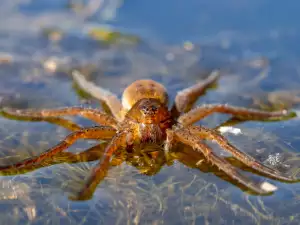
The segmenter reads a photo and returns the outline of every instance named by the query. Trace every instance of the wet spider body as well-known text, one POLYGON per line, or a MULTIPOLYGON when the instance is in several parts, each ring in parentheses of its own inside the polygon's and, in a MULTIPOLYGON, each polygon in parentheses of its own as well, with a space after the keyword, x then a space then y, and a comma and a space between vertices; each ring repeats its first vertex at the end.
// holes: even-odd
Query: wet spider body
POLYGON ((125 114, 124 126, 129 122, 136 127, 131 130, 135 130, 137 138, 142 142, 149 142, 160 143, 165 140, 166 136, 166 129, 171 128, 174 123, 174 121, 168 109, 167 105, 168 101, 168 97, 166 89, 160 84, 152 80, 139 80, 134 82, 130 85, 124 90, 122 100, 122 104, 124 109, 123 113, 125 114))
POLYGON ((295 116, 293 112, 289 114, 286 110, 278 112, 270 112, 218 104, 202 105, 193 109, 189 110, 198 97, 204 93, 219 77, 218 72, 213 72, 207 79, 181 91, 177 95, 172 109, 168 110, 168 94, 163 85, 151 80, 138 80, 127 87, 123 93, 122 104, 114 94, 85 80, 85 78, 76 71, 73 76, 81 88, 88 92, 95 97, 106 103, 111 112, 112 116, 95 109, 76 107, 35 111, 36 110, 20 110, 4 109, 4 114, 26 119, 39 120, 44 120, 57 123, 75 131, 69 135, 61 142, 38 156, 30 158, 15 164, 6 166, 0 166, 0 170, 19 169, 29 165, 35 165, 61 152, 70 146, 78 139, 96 139, 109 140, 100 161, 93 169, 90 177, 76 199, 86 199, 90 197, 100 181, 105 177, 115 153, 119 149, 128 149, 135 144, 155 143, 163 146, 166 157, 176 142, 180 142, 193 148, 193 150, 202 154, 211 163, 237 182, 258 194, 268 194, 276 190, 275 186, 266 187, 253 181, 241 173, 227 161, 214 153, 213 151, 203 140, 214 141, 238 160, 261 174, 271 178, 289 182, 296 181, 296 179, 264 165, 249 155, 240 151, 228 142, 217 130, 193 125, 197 121, 213 113, 228 113, 240 120, 277 120, 288 119, 295 116), (76 125, 71 126, 57 116, 79 115, 102 125, 97 127, 81 128, 76 125))
POLYGON ((129 125, 130 129, 134 132, 137 137, 137 141, 142 142, 151 142, 159 144, 165 140, 166 136, 166 130, 174 125, 174 121, 171 114, 168 110, 167 106, 161 103, 159 99, 149 98, 143 98, 145 99, 138 100, 127 113, 124 121, 122 124, 124 127, 129 125))

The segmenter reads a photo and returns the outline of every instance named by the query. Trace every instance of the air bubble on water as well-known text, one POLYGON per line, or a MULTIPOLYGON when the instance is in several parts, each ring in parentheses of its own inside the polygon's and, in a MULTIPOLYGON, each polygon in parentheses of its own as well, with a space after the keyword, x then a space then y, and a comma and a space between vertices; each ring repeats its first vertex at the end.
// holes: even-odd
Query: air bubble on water
POLYGON ((262 189, 266 191, 271 192, 276 191, 278 188, 274 185, 270 183, 266 182, 264 182, 260 185, 261 189, 262 189))
POLYGON ((241 135, 242 133, 241 129, 239 128, 237 128, 229 126, 222 126, 224 127, 220 127, 219 130, 222 134, 227 133, 233 134, 236 135, 241 135))

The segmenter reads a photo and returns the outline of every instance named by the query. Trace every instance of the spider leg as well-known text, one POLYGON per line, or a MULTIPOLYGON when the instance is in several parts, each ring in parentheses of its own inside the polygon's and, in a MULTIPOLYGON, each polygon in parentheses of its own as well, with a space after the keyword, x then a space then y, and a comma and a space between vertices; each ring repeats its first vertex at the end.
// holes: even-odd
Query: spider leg
POLYGON ((232 117, 230 118, 224 122, 220 124, 216 127, 213 129, 218 130, 219 130, 223 127, 232 127, 241 123, 244 122, 243 120, 235 118, 236 117, 232 117))
POLYGON ((99 163, 93 168, 90 176, 88 177, 87 181, 82 189, 75 198, 71 198, 74 200, 86 200, 91 198, 97 186, 106 176, 109 169, 110 163, 115 152, 120 148, 126 148, 127 146, 132 144, 132 133, 127 131, 125 131, 115 135, 108 146, 106 148, 104 152, 104 154, 99 163))
POLYGON ((174 106, 172 108, 172 114, 174 114, 177 118, 181 112, 187 112, 198 98, 200 96, 204 94, 206 90, 212 86, 217 80, 220 76, 219 71, 213 71, 206 79, 188 88, 184 89, 177 93, 175 100, 174 106))
POLYGON ((53 147, 44 152, 37 156, 23 160, 23 161, 13 164, 5 166, 0 166, 0 170, 20 169, 29 166, 33 166, 38 164, 42 162, 48 158, 50 158, 59 153, 63 151, 73 144, 76 140, 81 139, 108 139, 112 138, 115 134, 116 130, 110 127, 93 127, 89 128, 85 128, 70 134, 62 141, 53 147))
MULTIPOLYGON (((2 108, 2 114, 9 118, 15 118, 33 121, 44 121, 57 123, 61 122, 62 125, 69 124, 75 124, 69 121, 64 123, 63 119, 57 118, 59 116, 74 116, 78 115, 91 120, 99 124, 106 126, 111 126, 117 129, 117 121, 111 116, 101 112, 96 109, 85 108, 81 107, 64 107, 66 108, 34 110, 33 109, 17 110, 19 109, 2 108)), ((74 128, 80 128, 78 125, 74 128)))
POLYGON ((269 112, 241 107, 237 107, 224 104, 206 104, 208 105, 203 105, 189 111, 178 118, 178 121, 185 126, 190 125, 196 122, 213 113, 224 113, 233 115, 235 118, 243 120, 256 120, 261 121, 268 120, 275 121, 289 119, 294 117, 297 115, 293 112, 289 112, 286 110, 273 112, 269 112))
POLYGON ((123 109, 122 105, 120 101, 116 95, 110 92, 110 91, 95 85, 94 83, 87 81, 83 75, 79 72, 74 70, 72 74, 74 79, 81 89, 82 89, 93 97, 102 101, 108 106, 111 111, 113 115, 118 121, 122 121, 123 120, 122 109, 123 109))
POLYGON ((45 121, 49 123, 58 125, 64 127, 64 128, 72 131, 76 131, 82 129, 82 127, 73 122, 69 120, 57 117, 39 118, 35 117, 19 116, 14 114, 10 114, 9 109, 7 112, 3 110, 4 111, 0 111, 0 115, 8 119, 15 120, 27 121, 34 122, 38 122, 45 121))
POLYGON ((282 181, 291 182, 296 182, 297 180, 296 178, 288 176, 284 174, 277 170, 276 170, 264 165, 251 156, 239 150, 227 141, 227 139, 217 132, 213 130, 206 128, 198 126, 192 126, 187 128, 188 131, 193 134, 199 136, 203 139, 207 139, 215 142, 222 147, 225 151, 230 152, 233 156, 234 157, 243 163, 247 166, 257 171, 262 174, 271 177, 269 178, 277 179, 282 181))
MULTIPOLYGON (((234 180, 227 174, 222 171, 216 166, 210 163, 201 152, 191 149, 190 146, 184 146, 180 145, 180 151, 176 151, 171 153, 172 154, 172 158, 175 159, 181 163, 189 168, 193 168, 197 169, 203 173, 212 173, 221 179, 228 182, 244 191, 251 191, 247 187, 243 185, 236 180, 234 180)), ((244 166, 232 164, 232 158, 234 157, 226 157, 224 159, 239 170, 243 169, 242 170, 254 172, 254 171, 249 169, 244 166)), ((266 183, 262 185, 265 185, 269 183, 266 183)), ((235 161, 237 161, 236 158, 235 161)))
POLYGON ((83 162, 88 162, 96 160, 100 158, 103 154, 104 150, 108 143, 107 142, 103 142, 86 150, 86 151, 78 153, 67 152, 63 152, 59 153, 52 158, 48 158, 44 160, 42 164, 36 165, 30 165, 17 170, 16 171, 14 167, 12 170, 6 170, 0 171, 1 176, 8 176, 20 174, 24 174, 44 167, 51 166, 56 164, 69 163, 69 164, 83 162))
POLYGON ((103 156, 104 152, 105 149, 108 144, 108 142, 103 142, 101 143, 91 147, 83 152, 76 153, 68 152, 62 152, 57 155, 53 158, 53 161, 56 163, 69 163, 88 162, 98 160, 103 156))
POLYGON ((194 135, 186 128, 185 128, 174 131, 172 130, 168 130, 167 133, 168 136, 173 136, 174 139, 194 148, 197 151, 202 153, 206 158, 209 161, 216 166, 230 177, 256 193, 264 195, 269 194, 276 190, 276 187, 271 185, 270 188, 265 188, 264 183, 258 183, 253 181, 239 172, 239 171, 228 162, 224 159, 216 155, 208 145, 204 144, 201 140, 201 138, 194 135))

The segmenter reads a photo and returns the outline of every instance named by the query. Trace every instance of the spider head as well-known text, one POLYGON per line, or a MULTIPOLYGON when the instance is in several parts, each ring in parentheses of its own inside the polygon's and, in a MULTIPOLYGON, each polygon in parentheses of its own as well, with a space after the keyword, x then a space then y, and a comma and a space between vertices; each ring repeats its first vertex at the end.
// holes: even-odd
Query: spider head
POLYGON ((162 104, 158 99, 150 98, 146 98, 138 101, 131 109, 127 114, 127 117, 130 118, 139 123, 148 124, 156 124, 158 125, 172 120, 171 115, 166 105, 162 104))

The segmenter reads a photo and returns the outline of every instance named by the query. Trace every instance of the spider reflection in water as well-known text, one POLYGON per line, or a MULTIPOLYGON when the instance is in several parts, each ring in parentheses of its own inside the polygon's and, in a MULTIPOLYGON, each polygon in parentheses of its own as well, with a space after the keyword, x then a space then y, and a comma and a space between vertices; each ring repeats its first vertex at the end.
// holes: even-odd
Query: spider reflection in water
MULTIPOLYGON (((215 71, 202 81, 177 93, 173 107, 168 110, 168 95, 164 86, 152 80, 136 80, 123 91, 122 102, 112 93, 87 81, 80 73, 74 71, 73 76, 79 86, 105 103, 109 108, 112 115, 102 112, 97 109, 74 107, 56 109, 28 110, 3 109, 2 114, 8 117, 39 121, 43 120, 60 124, 74 131, 58 144, 41 154, 14 164, 0 167, 1 171, 16 169, 18 170, 26 168, 39 166, 43 162, 61 153, 79 139, 99 139, 108 141, 98 149, 88 150, 94 152, 98 152, 99 162, 93 169, 84 186, 77 195, 76 200, 83 200, 91 198, 97 186, 105 177, 117 152, 121 149, 126 149, 128 157, 124 160, 150 175, 156 173, 164 163, 168 162, 176 143, 181 143, 192 148, 195 153, 202 154, 206 161, 210 163, 237 183, 255 193, 264 195, 272 193, 277 187, 265 188, 262 183, 256 182, 239 172, 237 168, 215 153, 203 140, 213 141, 219 145, 236 159, 252 170, 267 177, 287 182, 296 182, 297 179, 264 165, 251 156, 237 149, 231 144, 215 129, 209 129, 202 126, 195 126, 194 123, 213 113, 227 113, 240 120, 280 120, 289 119, 295 116, 294 112, 289 112, 285 110, 277 112, 270 112, 218 104, 207 104, 191 109, 198 97, 204 94, 206 90, 214 84, 219 77, 219 73, 215 71), (83 128, 59 118, 59 116, 72 116, 81 116, 95 122, 101 126, 83 128), (134 152, 134 146, 153 143, 163 147, 163 150, 143 151, 134 152)), ((93 160, 93 157, 87 157, 85 161, 93 160)), ((178 159, 185 164, 183 160, 178 159)))

